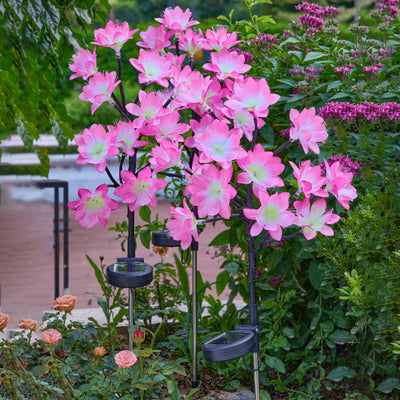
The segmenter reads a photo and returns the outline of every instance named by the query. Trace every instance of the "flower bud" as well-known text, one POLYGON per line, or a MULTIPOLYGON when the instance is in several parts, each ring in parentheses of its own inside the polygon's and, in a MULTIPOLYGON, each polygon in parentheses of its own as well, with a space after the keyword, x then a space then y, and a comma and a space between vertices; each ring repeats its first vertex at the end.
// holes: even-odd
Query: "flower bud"
POLYGON ((133 334, 133 340, 136 344, 140 344, 144 341, 145 335, 144 331, 140 330, 136 330, 133 334))

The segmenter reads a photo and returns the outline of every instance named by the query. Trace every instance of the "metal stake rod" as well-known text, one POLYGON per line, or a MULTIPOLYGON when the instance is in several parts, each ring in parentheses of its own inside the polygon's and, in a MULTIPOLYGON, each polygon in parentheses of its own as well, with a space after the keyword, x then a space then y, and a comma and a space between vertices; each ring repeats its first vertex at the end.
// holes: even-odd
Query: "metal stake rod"
POLYGON ((192 364, 192 387, 195 388, 198 386, 197 377, 197 255, 198 245, 195 241, 192 245, 192 364))
POLYGON ((54 190, 54 261, 55 269, 54 273, 55 287, 55 298, 59 297, 59 259, 59 187, 55 185, 54 190))
MULTIPOLYGON (((129 317, 128 315, 129 321, 129 326, 132 330, 133 325, 134 315, 134 303, 135 293, 134 288, 129 288, 129 300, 128 298, 129 304, 128 303, 129 309, 129 317)), ((133 344, 132 335, 129 331, 129 329, 128 328, 129 338, 129 349, 131 352, 133 348, 133 344)))

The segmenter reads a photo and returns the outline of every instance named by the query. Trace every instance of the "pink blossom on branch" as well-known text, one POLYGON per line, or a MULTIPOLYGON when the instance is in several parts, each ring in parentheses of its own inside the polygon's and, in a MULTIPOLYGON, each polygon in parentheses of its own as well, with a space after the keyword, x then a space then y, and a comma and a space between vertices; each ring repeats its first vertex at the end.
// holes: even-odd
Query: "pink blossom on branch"
POLYGON ((265 79, 257 80, 251 77, 249 77, 242 80, 236 80, 232 87, 232 94, 228 95, 228 99, 225 103, 225 106, 234 110, 245 110, 250 112, 255 117, 264 118, 268 116, 269 110, 269 106, 276 103, 279 100, 280 96, 276 94, 271 94, 269 86, 265 79))
POLYGON ((130 211, 134 211, 145 205, 151 207, 155 207, 157 204, 157 198, 155 194, 155 191, 163 189, 167 183, 164 179, 157 178, 153 178, 150 167, 145 167, 139 172, 137 177, 131 172, 125 170, 121 171, 121 177, 124 182, 121 186, 117 187, 114 192, 116 196, 121 197, 122 202, 128 204, 130 211))
POLYGON ((109 73, 107 72, 104 74, 100 72, 96 72, 93 77, 89 78, 89 83, 83 87, 83 92, 79 95, 79 99, 83 101, 92 102, 91 111, 92 115, 102 103, 111 100, 111 96, 116 87, 119 85, 120 81, 116 81, 116 72, 112 71, 114 72, 109 73))
POLYGON ((167 222, 166 226, 169 231, 171 237, 175 240, 181 241, 181 246, 184 251, 190 246, 192 242, 192 238, 198 242, 199 238, 197 227, 197 222, 195 217, 193 213, 187 205, 185 200, 183 200, 183 207, 173 207, 171 206, 169 214, 172 218, 167 222))
POLYGON ((149 160, 149 162, 154 169, 153 173, 157 173, 164 170, 175 166, 179 166, 181 162, 182 147, 179 148, 177 142, 172 142, 167 139, 163 139, 158 146, 153 147, 151 152, 152 156, 149 160))
POLYGON ((139 130, 135 127, 135 123, 131 122, 119 121, 116 126, 110 125, 108 127, 110 135, 115 135, 115 144, 122 147, 123 151, 130 156, 134 156, 135 152, 135 148, 143 147, 149 143, 139 140, 140 134, 139 130))
POLYGON ((104 47, 111 47, 118 53, 125 42, 132 38, 134 33, 135 34, 139 29, 129 30, 129 25, 127 22, 119 23, 114 23, 113 21, 109 21, 106 25, 104 29, 99 29, 95 30, 94 34, 96 41, 91 43, 104 47))
POLYGON ((111 214, 111 212, 119 207, 118 202, 108 197, 108 188, 106 184, 102 184, 96 188, 94 195, 88 189, 78 189, 78 195, 80 200, 73 201, 67 204, 71 209, 76 211, 75 218, 79 222, 82 227, 90 228, 98 224, 103 227, 106 227, 107 221, 111 214))
POLYGON ((251 69, 250 65, 245 64, 245 56, 237 53, 236 51, 230 51, 226 49, 223 49, 219 52, 211 52, 211 63, 207 63, 202 66, 204 70, 216 73, 216 77, 221 80, 225 80, 227 78, 237 79, 238 78, 242 78, 242 75, 251 69))
POLYGON ((173 34, 173 32, 167 32, 164 26, 162 25, 157 27, 151 26, 148 27, 147 31, 139 33, 141 38, 143 39, 135 44, 141 47, 155 50, 159 50, 167 48, 171 45, 170 38, 173 34))
POLYGON ((96 54, 96 50, 95 48, 92 54, 89 50, 87 50, 81 48, 78 53, 72 56, 73 64, 70 64, 69 69, 75 73, 70 76, 70 80, 80 77, 86 80, 97 72, 96 54))
POLYGON ((166 8, 163 14, 163 18, 155 18, 155 20, 174 32, 181 32, 194 25, 199 24, 199 22, 195 20, 191 20, 192 14, 188 7, 184 12, 178 5, 174 8, 166 8))
POLYGON ((328 182, 328 179, 321 176, 321 166, 311 166, 311 160, 307 160, 301 164, 299 169, 293 162, 289 162, 292 167, 294 171, 294 175, 297 180, 299 187, 305 196, 307 199, 312 195, 320 197, 328 197, 329 195, 327 191, 321 188, 328 182))
POLYGON ((331 227, 327 226, 327 224, 333 224, 339 221, 340 217, 338 215, 334 214, 332 210, 326 211, 326 203, 324 199, 317 200, 310 206, 310 199, 307 198, 302 201, 297 201, 293 203, 296 210, 297 218, 295 224, 303 228, 303 233, 306 239, 309 240, 315 238, 317 231, 326 236, 333 236, 334 233, 331 227))
POLYGON ((201 30, 196 34, 192 29, 188 29, 185 33, 181 32, 179 34, 179 46, 180 50, 193 55, 200 50, 203 49, 203 45, 205 40, 203 34, 201 30))
POLYGON ((246 156, 246 152, 240 145, 240 141, 242 134, 240 128, 234 128, 230 131, 228 124, 215 119, 211 124, 206 127, 202 135, 195 135, 195 146, 201 151, 199 161, 205 163, 213 161, 217 162, 225 169, 229 168, 232 164, 232 161, 246 156))
POLYGON ((138 60, 133 58, 129 59, 130 62, 134 68, 141 72, 138 77, 139 83, 144 84, 144 83, 148 84, 154 82, 166 88, 168 87, 168 82, 167 78, 171 77, 172 71, 172 63, 164 57, 159 54, 158 50, 148 50, 140 49, 138 60))
POLYGON ((354 200, 357 196, 357 191, 351 184, 353 177, 352 172, 345 170, 341 165, 339 161, 337 161, 330 166, 325 160, 326 175, 328 182, 326 188, 326 190, 334 195, 337 199, 339 203, 343 207, 348 210, 349 208, 349 201, 354 200))
POLYGON ((213 164, 207 164, 202 166, 198 174, 191 176, 191 180, 186 189, 191 196, 189 201, 193 205, 198 207, 198 213, 200 218, 208 216, 214 216, 220 214, 224 219, 229 219, 231 214, 230 200, 234 198, 236 194, 236 191, 233 186, 229 184, 232 177, 233 168, 231 167, 220 170, 213 164))
POLYGON ((241 41, 237 39, 237 32, 228 33, 227 28, 222 26, 218 26, 212 30, 208 29, 206 32, 206 39, 203 48, 207 50, 213 50, 219 52, 224 48, 228 49, 240 43, 241 41))
POLYGON ((282 229, 290 226, 295 223, 296 219, 295 215, 288 210, 289 206, 289 199, 290 195, 288 192, 280 193, 275 193, 270 196, 266 190, 254 189, 254 192, 261 202, 259 209, 251 209, 247 208, 243 209, 244 214, 248 219, 256 221, 251 228, 250 233, 253 236, 258 236, 263 230, 267 230, 273 239, 279 241, 282 237, 282 229))
POLYGON ((327 139, 328 135, 323 119, 319 116, 316 115, 315 108, 313 107, 309 109, 304 109, 300 112, 295 109, 291 109, 289 114, 291 122, 294 126, 290 128, 289 133, 291 139, 294 140, 298 139, 305 153, 307 154, 309 149, 313 151, 314 153, 319 154, 319 148, 317 143, 323 142, 327 139))
POLYGON ((93 124, 89 129, 84 129, 83 135, 75 136, 74 140, 78 146, 78 150, 79 154, 76 161, 78 164, 83 165, 90 163, 95 165, 96 170, 102 174, 106 168, 106 157, 114 157, 120 152, 115 142, 116 138, 116 132, 107 133, 102 125, 93 124))
POLYGON ((246 184, 253 183, 253 186, 261 189, 265 188, 280 187, 284 186, 284 183, 279 176, 283 171, 285 167, 280 158, 273 155, 273 152, 266 152, 263 148, 261 144, 257 144, 253 151, 248 151, 247 156, 237 160, 238 166, 244 171, 239 174, 237 179, 238 183, 246 184))

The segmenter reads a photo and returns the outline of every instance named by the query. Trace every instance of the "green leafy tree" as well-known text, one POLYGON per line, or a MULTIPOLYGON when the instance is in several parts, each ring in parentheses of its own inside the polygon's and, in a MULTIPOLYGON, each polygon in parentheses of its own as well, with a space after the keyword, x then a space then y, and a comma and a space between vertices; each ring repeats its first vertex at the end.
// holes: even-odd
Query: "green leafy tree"
MULTIPOLYGON (((21 136, 27 149, 32 151, 32 142, 42 133, 53 133, 58 139, 61 147, 66 147, 67 139, 73 137, 73 132, 62 100, 72 88, 66 75, 69 61, 72 55, 85 40, 85 32, 89 30, 97 20, 103 21, 109 10, 108 0, 47 0, 0 0, 0 51, 2 56, 0 62, 0 141, 17 132, 21 136)), ((46 152, 41 150, 39 155, 42 161, 46 161, 46 152)))

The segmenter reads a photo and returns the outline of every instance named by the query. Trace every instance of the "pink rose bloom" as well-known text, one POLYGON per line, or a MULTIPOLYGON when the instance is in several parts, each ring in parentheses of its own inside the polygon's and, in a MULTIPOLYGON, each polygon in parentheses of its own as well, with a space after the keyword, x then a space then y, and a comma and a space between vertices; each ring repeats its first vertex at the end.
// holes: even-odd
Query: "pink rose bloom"
POLYGON ((97 72, 96 55, 96 50, 95 48, 92 54, 89 50, 87 50, 81 48, 78 53, 72 56, 73 64, 70 65, 69 68, 74 74, 70 76, 70 80, 81 77, 86 80, 97 72))
POLYGON ((42 339, 46 344, 53 345, 57 344, 60 341, 62 337, 61 333, 55 329, 51 329, 53 328, 43 331, 41 337, 42 339))
POLYGON ((121 368, 128 368, 134 365, 137 361, 137 356, 131 351, 127 350, 123 350, 116 354, 114 357, 116 364, 121 368))
POLYGON ((108 188, 106 184, 102 184, 96 188, 94 195, 88 189, 78 189, 78 195, 80 200, 73 201, 67 204, 70 208, 76 211, 75 218, 79 222, 81 226, 90 228, 98 224, 103 227, 106 227, 107 221, 111 214, 111 212, 119 207, 118 202, 108 197, 108 188))
POLYGON ((110 47, 114 49, 118 54, 123 44, 130 39, 132 39, 134 33, 136 33, 139 29, 129 30, 129 25, 126 21, 121 24, 117 22, 116 25, 113 21, 109 21, 104 29, 99 29, 95 30, 94 34, 96 41, 91 43, 104 47, 110 47))

